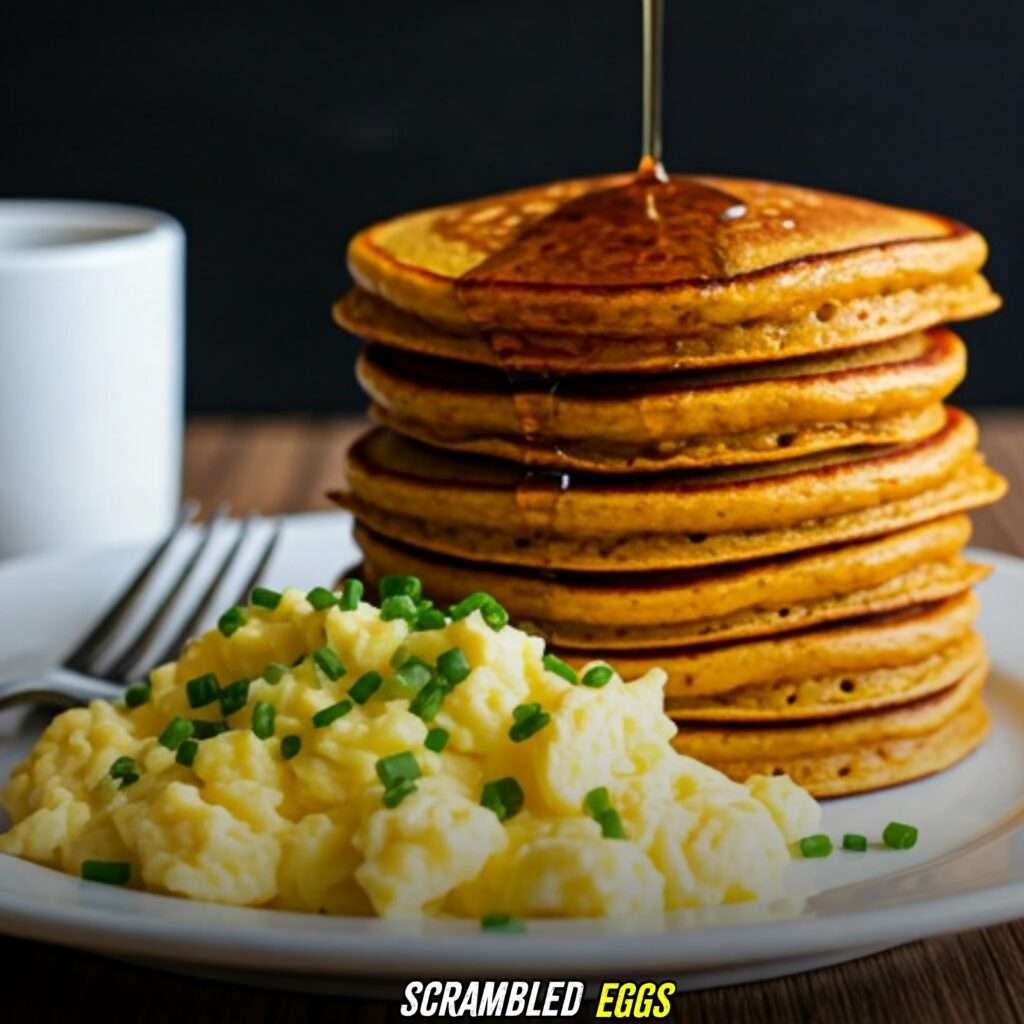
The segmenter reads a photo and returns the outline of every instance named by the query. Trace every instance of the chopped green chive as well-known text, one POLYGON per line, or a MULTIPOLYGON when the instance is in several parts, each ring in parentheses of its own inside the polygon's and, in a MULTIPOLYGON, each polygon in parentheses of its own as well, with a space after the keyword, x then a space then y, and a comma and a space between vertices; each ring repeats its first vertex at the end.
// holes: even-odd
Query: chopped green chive
POLYGON ((437 671, 451 687, 457 685, 466 679, 471 671, 471 667, 463 651, 456 647, 443 652, 437 659, 437 671))
POLYGON ((407 659, 395 673, 395 677, 404 688, 418 689, 426 685, 432 678, 433 672, 430 666, 421 659, 414 656, 407 659))
POLYGON ((277 685, 289 670, 288 666, 283 665, 279 663, 269 663, 263 671, 262 677, 269 685, 277 685))
POLYGON ((415 619, 412 625, 413 631, 423 631, 441 629, 445 627, 446 621, 444 614, 438 609, 432 608, 420 608, 417 612, 415 619))
POLYGON ((894 821, 889 823, 884 830, 882 838, 885 844, 892 849, 903 850, 910 849, 917 843, 918 831, 916 827, 894 821))
POLYGON ((454 621, 458 621, 468 616, 490 602, 497 603, 493 597, 485 592, 474 592, 448 608, 448 614, 454 621))
POLYGON ((400 619, 412 624, 417 618, 418 612, 414 599, 404 593, 387 597, 382 600, 380 608, 380 616, 383 621, 389 621, 400 619))
POLYGON ((321 586, 317 586, 310 590, 306 595, 306 599, 316 611, 324 611, 338 604, 338 598, 329 590, 321 586))
POLYGON ((84 860, 81 864, 81 877, 85 880, 112 885, 125 885, 131 879, 131 864, 123 862, 113 862, 94 860, 84 860))
POLYGON ((332 681, 338 681, 346 672, 345 667, 338 656, 331 648, 324 646, 315 651, 312 656, 315 663, 332 681))
POLYGON ((132 785, 139 780, 140 776, 135 759, 129 756, 122 756, 115 759, 108 770, 111 778, 118 781, 121 788, 132 785))
POLYGON ((364 585, 360 580, 354 579, 346 579, 342 585, 342 592, 339 604, 342 611, 352 611, 357 609, 364 592, 364 585))
POLYGON ((609 808, 595 818, 601 828, 603 837, 611 839, 626 839, 626 833, 622 822, 620 816, 616 810, 609 808))
POLYGON ((181 744, 192 736, 194 731, 193 723, 187 719, 179 716, 174 718, 163 731, 157 741, 168 750, 176 751, 181 744))
POLYGON ((842 848, 845 850, 859 852, 865 852, 867 849, 867 840, 864 835, 847 833, 843 835, 842 848))
POLYGON ((817 834, 799 839, 799 848, 804 858, 819 858, 828 857, 833 851, 832 841, 828 835, 822 834, 817 834))
POLYGON ((583 810, 600 825, 603 838, 622 839, 627 837, 620 815, 611 807, 609 793, 606 787, 602 786, 590 790, 586 795, 583 802, 583 810))
POLYGON ((176 762, 180 765, 187 767, 191 767, 198 752, 199 744, 194 739, 190 739, 183 742, 178 748, 176 754, 176 762))
POLYGON ((554 654, 546 653, 542 658, 544 670, 554 673, 573 685, 578 684, 578 676, 574 669, 568 664, 554 654))
POLYGON ((508 733, 510 739, 514 742, 522 742, 534 735, 551 722, 550 714, 542 710, 538 704, 530 704, 528 705, 521 705, 514 709, 513 715, 515 720, 508 733))
POLYGON ((597 665, 592 667, 584 673, 581 681, 583 685, 592 688, 600 688, 605 686, 612 678, 614 674, 614 670, 610 667, 606 665, 597 665))
POLYGON ((127 708, 133 709, 143 705, 149 702, 151 697, 151 684, 148 680, 131 684, 126 690, 124 700, 127 708))
POLYGON ((219 697, 222 715, 226 718, 244 708, 249 699, 250 680, 242 678, 233 682, 221 690, 219 697))
POLYGON ((230 637, 240 628, 245 624, 246 620, 244 610, 240 607, 236 606, 229 609, 221 615, 217 623, 219 631, 226 637, 230 637))
POLYGON ((390 664, 392 668, 399 668, 405 664, 412 657, 404 644, 397 646, 390 659, 390 664))
POLYGON ((426 722, 432 721, 438 713, 448 691, 447 686, 444 682, 438 679, 433 679, 422 687, 410 703, 409 711, 426 722))
POLYGON ((409 750, 378 759, 375 766, 378 777, 387 790, 400 782, 414 780, 420 777, 421 771, 414 755, 409 750))
POLYGON ((501 604, 492 596, 484 592, 475 592, 449 608, 448 614, 454 621, 458 621, 479 610, 486 624, 493 630, 497 632, 507 624, 509 617, 507 612, 501 604))
POLYGON ((292 734, 284 737, 281 742, 280 748, 282 756, 285 760, 289 760, 295 757, 300 752, 302 744, 301 738, 297 735, 292 734))
POLYGON ((396 807, 408 796, 417 790, 417 784, 411 780, 403 780, 385 790, 382 800, 385 807, 390 808, 396 807))
POLYGON ((275 610, 279 605, 282 599, 282 594, 274 590, 264 587, 257 587, 253 589, 250 595, 250 604, 269 610, 275 610))
POLYGON ((586 795, 583 802, 583 808, 585 813, 596 820, 602 814, 611 809, 610 797, 607 787, 601 786, 590 790, 586 795))
POLYGON ((393 596, 407 596, 415 602, 422 597, 422 582, 416 576, 386 575, 381 578, 378 585, 378 589, 382 600, 393 596))
POLYGON ((349 700, 344 700, 321 710, 312 716, 312 724, 317 728, 323 728, 342 718, 352 710, 354 704, 349 700))
POLYGON ((274 734, 276 715, 276 709, 274 705, 267 702, 257 702, 253 708, 251 724, 252 732, 260 739, 264 740, 268 739, 274 734))
POLYGON ((440 727, 436 727, 429 730, 425 739, 424 744, 426 748, 436 753, 441 753, 447 745, 449 739, 449 735, 448 731, 440 727))
POLYGON ((198 719, 194 719, 190 721, 193 726, 193 736, 199 740, 204 740, 212 738, 221 734, 229 730, 227 723, 221 722, 212 722, 198 719))
POLYGON ((480 922, 482 931, 511 934, 520 934, 526 931, 526 923, 508 914, 500 913, 490 913, 482 917, 480 922))
POLYGON ((493 598, 492 601, 484 604, 480 609, 481 615, 485 622, 493 631, 498 632, 509 622, 509 615, 505 608, 493 598))
POLYGON ((524 801, 524 794, 522 788, 514 777, 506 777, 485 784, 482 791, 481 800, 481 805, 493 811, 500 821, 504 821, 516 815, 522 808, 524 801))
POLYGON ((366 703, 380 687, 382 683, 382 678, 380 674, 374 671, 368 671, 361 676, 348 691, 349 696, 360 705, 366 703))
POLYGON ((212 673, 207 673, 191 679, 186 684, 186 691, 189 704, 191 708, 199 708, 211 704, 219 698, 220 688, 216 676, 212 673))

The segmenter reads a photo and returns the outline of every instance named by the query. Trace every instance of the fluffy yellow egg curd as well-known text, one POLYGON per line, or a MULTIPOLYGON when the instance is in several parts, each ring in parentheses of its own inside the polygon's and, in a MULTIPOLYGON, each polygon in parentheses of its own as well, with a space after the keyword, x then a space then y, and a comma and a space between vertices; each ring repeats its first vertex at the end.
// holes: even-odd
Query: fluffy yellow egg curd
POLYGON ((816 830, 821 816, 817 803, 787 777, 754 777, 743 785, 671 748, 676 728, 663 712, 664 672, 655 669, 627 683, 601 662, 576 672, 544 651, 544 641, 511 627, 500 604, 477 594, 442 613, 423 600, 415 577, 383 579, 381 610, 363 601, 357 580, 338 591, 254 591, 254 604, 228 611, 215 629, 191 641, 178 661, 158 668, 119 703, 98 702, 57 715, 2 793, 14 826, 0 838, 0 851, 84 877, 197 900, 333 914, 415 918, 422 915, 627 916, 779 897, 794 841, 816 830))

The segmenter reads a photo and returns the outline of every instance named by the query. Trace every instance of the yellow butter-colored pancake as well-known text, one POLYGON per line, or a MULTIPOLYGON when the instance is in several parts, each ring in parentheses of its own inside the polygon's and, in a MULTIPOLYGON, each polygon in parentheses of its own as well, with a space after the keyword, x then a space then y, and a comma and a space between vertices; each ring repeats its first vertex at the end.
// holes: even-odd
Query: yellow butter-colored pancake
POLYGON ((691 726, 683 727, 674 743, 678 750, 709 764, 737 780, 744 780, 755 774, 786 774, 817 797, 837 796, 886 787, 937 772, 961 760, 983 740, 989 729, 989 715, 979 696, 987 668, 982 664, 951 688, 911 704, 846 718, 770 728, 691 726))
POLYGON ((667 672, 666 698, 720 695, 748 687, 812 678, 827 674, 900 666, 923 660, 969 632, 977 613, 977 598, 970 589, 961 594, 923 607, 773 636, 705 646, 632 651, 558 651, 569 663, 579 667, 593 660, 607 660, 626 678, 635 678, 652 668, 661 667, 667 672))
POLYGON ((919 661, 899 666, 833 673, 777 683, 749 686, 717 696, 670 699, 666 711, 681 723, 704 722, 765 724, 813 719, 833 718, 911 702, 948 688, 985 661, 984 646, 980 636, 972 631, 919 661))
POLYGON ((383 575, 412 574, 423 580, 426 592, 435 600, 450 604, 464 594, 482 589, 492 594, 506 607, 515 623, 527 623, 557 645, 583 649, 660 647, 787 631, 822 622, 892 610, 958 594, 985 576, 986 570, 958 557, 970 534, 969 520, 962 514, 868 541, 718 570, 613 575, 539 574, 451 561, 390 542, 357 525, 355 537, 364 554, 364 579, 375 585, 383 575))
POLYGON ((553 382, 544 378, 511 382, 503 373, 404 354, 381 346, 372 346, 361 355, 357 369, 361 384, 374 401, 373 415, 386 426, 427 443, 552 468, 609 472, 648 471, 788 459, 829 448, 914 441, 937 431, 945 420, 939 404, 962 379, 965 366, 964 344, 950 332, 939 329, 848 352, 722 371, 681 373, 628 378, 582 377, 553 382))
POLYGON ((973 455, 978 431, 968 416, 950 409, 946 426, 924 442, 881 451, 857 451, 814 456, 784 464, 639 478, 565 477, 530 474, 508 463, 453 455, 419 445, 390 432, 376 431, 364 436, 348 454, 349 491, 331 496, 380 535, 454 557, 513 565, 593 571, 667 569, 745 560, 883 533, 994 501, 1003 493, 1006 483, 973 455))
POLYGON ((682 328, 670 334, 621 337, 615 335, 551 333, 512 334, 456 333, 432 324, 361 289, 355 288, 333 306, 334 321, 357 337, 425 355, 495 367, 507 371, 558 374, 601 373, 640 373, 739 365, 852 348, 917 331, 937 323, 956 321, 993 311, 1000 303, 980 273, 970 277, 823 303, 813 308, 794 308, 771 318, 762 317, 729 324, 701 324, 685 334, 682 328))
MULTIPOLYGON (((977 294, 976 276, 986 257, 985 241, 968 227, 941 217, 788 185, 717 177, 675 178, 668 184, 622 175, 551 184, 398 217, 362 230, 349 245, 349 268, 361 288, 429 321, 463 334, 477 329, 620 335, 695 335, 710 327, 801 316, 813 311, 822 324, 834 317, 834 305, 913 289, 905 319, 925 327, 951 317, 948 305, 931 302, 929 287, 966 285, 975 295, 958 309, 962 317, 990 311, 998 302, 990 293, 977 294)), ((770 355, 770 344, 758 344, 759 354, 770 355)))

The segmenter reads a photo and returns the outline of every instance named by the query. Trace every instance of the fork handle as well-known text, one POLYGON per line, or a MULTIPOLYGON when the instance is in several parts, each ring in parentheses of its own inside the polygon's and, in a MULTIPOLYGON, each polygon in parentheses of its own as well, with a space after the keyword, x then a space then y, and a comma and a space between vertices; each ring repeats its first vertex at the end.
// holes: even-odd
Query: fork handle
POLYGON ((50 670, 41 676, 0 682, 0 710, 16 705, 28 703, 47 704, 65 708, 84 705, 95 699, 114 700, 123 696, 124 688, 118 684, 96 679, 66 669, 59 668, 50 670))

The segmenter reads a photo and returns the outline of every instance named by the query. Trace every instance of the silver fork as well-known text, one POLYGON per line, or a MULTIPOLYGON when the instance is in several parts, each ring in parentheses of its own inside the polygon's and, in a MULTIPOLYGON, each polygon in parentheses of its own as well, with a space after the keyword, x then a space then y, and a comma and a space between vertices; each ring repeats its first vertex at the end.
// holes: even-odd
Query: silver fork
MULTIPOLYGON (((141 597, 159 573, 177 539, 188 529, 199 508, 194 501, 184 504, 173 527, 77 647, 60 664, 37 676, 0 681, 0 710, 19 703, 40 703, 68 707, 80 705, 95 699, 118 699, 131 679, 137 678, 136 667, 157 643, 173 611, 180 606, 186 611, 186 621, 146 659, 152 667, 174 658, 186 640, 194 634, 210 610, 222 583, 237 563, 253 522, 253 516, 243 518, 229 547, 216 566, 206 588, 186 606, 181 595, 206 564, 210 543, 227 510, 222 506, 215 509, 207 522, 195 528, 199 535, 193 549, 146 621, 133 625, 124 622, 139 605, 141 597), (123 643, 124 649, 109 666, 107 653, 117 650, 123 643)), ((270 535, 259 550, 257 561, 234 603, 243 604, 268 565, 281 534, 281 520, 275 520, 270 535)))

